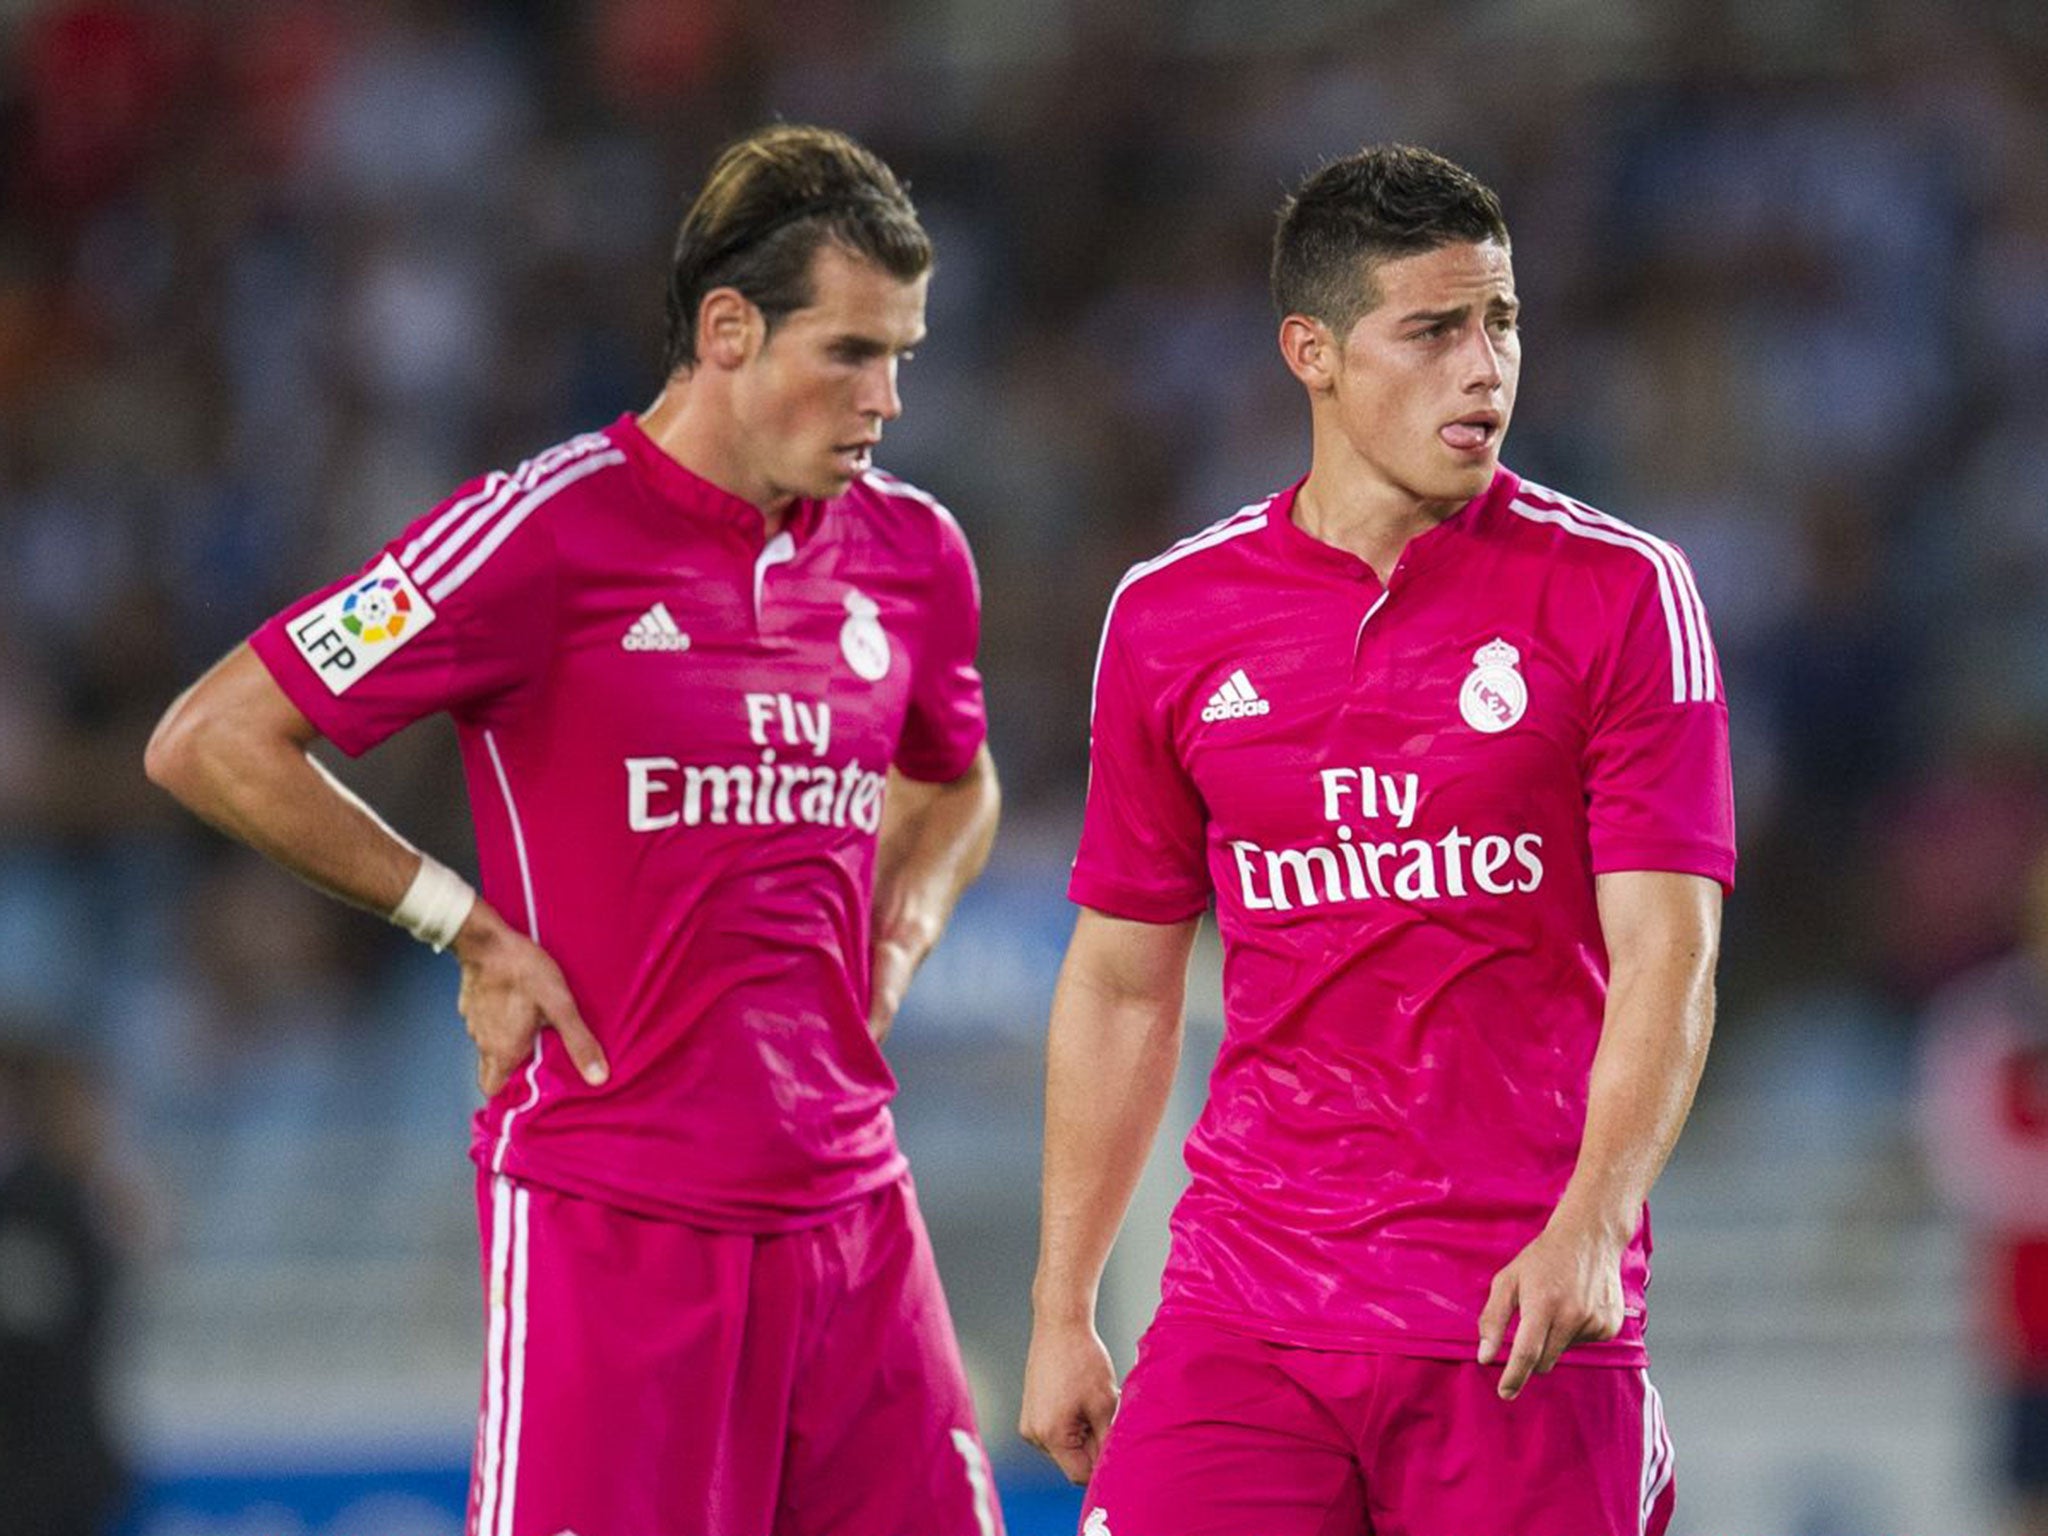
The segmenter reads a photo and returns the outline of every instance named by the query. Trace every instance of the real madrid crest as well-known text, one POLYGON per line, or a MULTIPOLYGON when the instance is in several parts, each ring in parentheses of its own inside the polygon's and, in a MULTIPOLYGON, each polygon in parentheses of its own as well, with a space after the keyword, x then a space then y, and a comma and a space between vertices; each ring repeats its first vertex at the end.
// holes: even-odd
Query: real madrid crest
POLYGON ((1476 730, 1490 734, 1502 732, 1514 726, 1526 711, 1528 700, 1527 684, 1518 669, 1520 651, 1498 636, 1474 653, 1475 669, 1466 678, 1459 697, 1460 711, 1465 721, 1476 730))
POLYGON ((887 674, 891 663, 891 649, 888 637, 878 620, 879 609, 873 600, 850 588, 842 599, 849 614, 840 631, 841 650, 848 664, 856 675, 869 682, 878 682, 887 674))

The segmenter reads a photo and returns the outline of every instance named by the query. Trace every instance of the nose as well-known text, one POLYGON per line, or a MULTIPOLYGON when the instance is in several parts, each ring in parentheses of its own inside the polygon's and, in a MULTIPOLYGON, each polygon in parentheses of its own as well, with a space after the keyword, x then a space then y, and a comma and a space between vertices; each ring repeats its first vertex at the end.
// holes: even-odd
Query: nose
POLYGON ((886 422, 893 421, 902 415, 903 406, 898 386, 898 360, 892 356, 878 359, 864 377, 860 406, 863 415, 875 416, 886 422))
POLYGON ((1474 327, 1475 342, 1466 349, 1467 354, 1465 388, 1469 391, 1491 391, 1499 388, 1505 379, 1498 340, 1485 325, 1474 327))

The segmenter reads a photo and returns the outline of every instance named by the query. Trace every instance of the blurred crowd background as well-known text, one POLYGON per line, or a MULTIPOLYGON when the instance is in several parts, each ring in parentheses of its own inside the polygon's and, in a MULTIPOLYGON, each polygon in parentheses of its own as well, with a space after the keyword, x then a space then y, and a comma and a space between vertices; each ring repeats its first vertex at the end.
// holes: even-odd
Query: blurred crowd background
MULTIPOLYGON (((904 173, 939 247, 930 324, 880 460, 949 503, 975 543, 987 602, 983 664, 1009 811, 997 862, 896 1032, 911 1145, 1007 1479, 1028 1498, 1033 1474, 1011 1440, 1035 1210, 1037 1037, 1068 915, 1060 895, 1086 770, 1087 682, 1105 597, 1127 564, 1291 480, 1305 467, 1305 409, 1277 356, 1264 270, 1273 212, 1305 170, 1371 139, 1428 143, 1496 185, 1514 229, 1527 358, 1508 462, 1685 546, 1714 619, 1734 719, 1743 864, 1728 919, 1721 1032, 1696 1121, 1660 1202, 1656 1350, 1680 1450, 1681 1534, 1995 1530, 2001 1441, 1996 1198, 1962 1210, 1936 1194, 1913 1110, 1931 1019, 2020 942, 2048 825, 2048 19, 2038 0, 1445 0, 1441 3, 1189 0, 501 0, 0 0, 0 1036, 69 1086, 0 1121, 0 1188, 28 1145, 70 1172, 98 1217, 82 1262, 119 1279, 80 1348, 104 1356, 113 1440, 139 1481, 138 1529, 434 1532, 446 1482, 371 1482, 372 1516, 323 1491, 281 1527, 236 1525, 220 1477, 460 1467, 478 1352, 464 1119, 474 1094, 448 963, 305 891, 185 819, 141 778, 142 742, 177 689, 286 600, 347 570, 459 481, 649 402, 658 386, 666 254, 687 195, 722 142, 772 115, 847 128, 904 173)), ((450 731, 414 731, 347 773, 408 834, 474 868, 450 731)), ((1123 1353, 1150 1297, 1137 1233, 1105 1318, 1123 1353)), ((1200 1090, 1214 1001, 1200 1002, 1180 1113, 1200 1090)), ((2047 1008, 2022 1052, 2048 1124, 2047 1008)), ((1139 1217, 1156 1229, 1173 1177, 1170 1145, 1139 1217)), ((1 1239, 0 1337, 17 1308, 1 1239)))

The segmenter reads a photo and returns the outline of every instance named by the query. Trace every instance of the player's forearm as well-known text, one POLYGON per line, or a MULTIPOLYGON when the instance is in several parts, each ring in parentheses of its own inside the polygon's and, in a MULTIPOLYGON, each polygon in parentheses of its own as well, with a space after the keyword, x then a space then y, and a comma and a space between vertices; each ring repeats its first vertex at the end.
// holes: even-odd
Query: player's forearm
POLYGON ((919 959, 937 941, 961 895, 986 866, 1000 815, 1000 790, 992 758, 984 745, 965 774, 949 783, 925 784, 891 775, 890 800, 878 846, 876 871, 875 936, 878 942, 900 943, 919 959))
POLYGON ((1635 884, 1619 892, 1602 885, 1602 912, 1610 949, 1610 985, 1602 1034, 1590 1077, 1586 1128, 1577 1165, 1557 1208, 1556 1220, 1582 1225, 1624 1245, 1633 1235, 1642 1209, 1683 1128, 1706 1060, 1714 1016, 1713 974, 1718 951, 1719 891, 1706 882, 1672 875, 1627 877, 1635 884))
POLYGON ((1032 1293, 1034 1310, 1041 1323, 1085 1323, 1092 1319, 1101 1276, 1164 1113, 1178 1063, 1183 1029, 1183 991, 1178 987, 1148 995, 1119 995, 1077 968, 1071 955, 1060 981, 1049 1031, 1040 1256, 1032 1293))
POLYGON ((150 778, 203 819, 328 893, 381 916, 397 906, 419 868, 421 855, 307 755, 313 733, 279 695, 259 662, 245 646, 230 656, 171 706, 149 742, 145 766, 150 778))

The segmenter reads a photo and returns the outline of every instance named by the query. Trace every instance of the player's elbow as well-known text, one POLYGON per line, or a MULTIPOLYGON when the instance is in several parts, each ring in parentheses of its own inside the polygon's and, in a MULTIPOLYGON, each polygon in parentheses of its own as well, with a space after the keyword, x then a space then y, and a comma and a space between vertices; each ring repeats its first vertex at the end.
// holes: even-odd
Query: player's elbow
POLYGON ((150 781, 190 807, 204 797, 205 787, 236 754, 232 742, 236 727, 230 713, 219 707, 203 684, 188 690, 169 707, 153 731, 144 752, 144 770, 150 781))
POLYGON ((169 707, 154 728, 144 752, 144 770, 151 783, 181 799, 180 787, 189 781, 196 754, 196 711, 190 707, 192 696, 189 691, 169 707))

